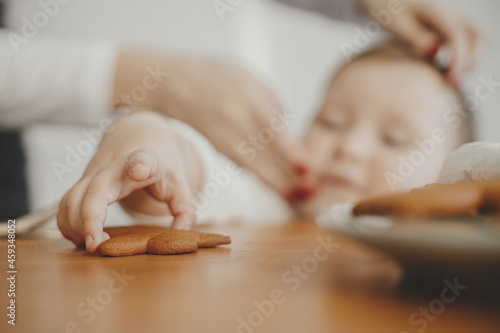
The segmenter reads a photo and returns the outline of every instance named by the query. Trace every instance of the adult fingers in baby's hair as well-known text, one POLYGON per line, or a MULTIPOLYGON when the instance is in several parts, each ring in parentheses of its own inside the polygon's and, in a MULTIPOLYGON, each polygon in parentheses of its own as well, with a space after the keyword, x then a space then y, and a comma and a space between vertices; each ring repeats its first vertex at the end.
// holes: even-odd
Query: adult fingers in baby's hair
POLYGON ((454 27, 455 38, 450 42, 453 52, 452 61, 448 75, 450 79, 454 79, 456 81, 456 85, 460 82, 460 78, 468 71, 474 68, 478 63, 487 45, 487 39, 479 29, 468 22, 462 21, 460 26, 458 26, 454 27))
POLYGON ((438 34, 442 41, 449 46, 452 52, 452 58, 450 63, 448 76, 450 81, 453 85, 458 85, 461 77, 465 72, 473 68, 477 63, 483 51, 485 39, 481 31, 470 23, 466 17, 455 7, 442 4, 422 4, 417 7, 421 18, 434 32, 438 34), (435 9, 434 6, 441 6, 442 8, 435 9))
MULTIPOLYGON (((421 9, 421 14, 427 24, 441 37, 442 41, 448 45, 452 51, 452 59, 450 65, 450 73, 454 73, 454 77, 450 77, 453 84, 457 84, 456 80, 459 72, 463 71, 466 65, 469 51, 466 33, 463 22, 455 9, 449 7, 443 8, 443 11, 439 11, 433 10, 424 6, 421 9), (443 12, 447 12, 448 14, 447 18, 443 20, 443 12)), ((436 6, 435 4, 431 6, 436 6)))
POLYGON ((414 15, 410 12, 406 12, 406 15, 400 17, 396 17, 392 26, 390 27, 400 38, 413 47, 416 52, 431 59, 433 59, 437 52, 442 39, 440 35, 422 23, 418 16, 414 15))

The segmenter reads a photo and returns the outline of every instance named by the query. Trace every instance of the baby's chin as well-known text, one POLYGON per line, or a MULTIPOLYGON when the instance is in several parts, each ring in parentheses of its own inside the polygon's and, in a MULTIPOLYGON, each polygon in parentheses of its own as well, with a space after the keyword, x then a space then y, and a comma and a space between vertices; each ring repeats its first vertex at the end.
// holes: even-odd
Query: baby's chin
POLYGON ((320 187, 320 188, 314 197, 304 202, 301 202, 294 205, 294 207, 299 214, 303 216, 309 217, 313 217, 320 213, 327 207, 333 204, 344 203, 352 203, 356 202, 360 200, 366 196, 354 191, 343 188, 325 187, 320 187))

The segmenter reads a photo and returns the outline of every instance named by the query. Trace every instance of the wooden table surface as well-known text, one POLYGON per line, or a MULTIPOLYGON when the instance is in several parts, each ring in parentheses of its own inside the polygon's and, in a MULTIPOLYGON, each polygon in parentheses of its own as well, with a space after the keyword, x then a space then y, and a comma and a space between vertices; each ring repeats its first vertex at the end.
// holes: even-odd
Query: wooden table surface
MULTIPOLYGON (((16 239, 16 326, 7 325, 6 313, 8 281, 1 278, 2 310, 0 332, 218 332, 222 333, 281 332, 392 332, 396 333, 427 332, 500 332, 499 281, 482 282, 478 285, 467 284, 460 276, 447 276, 448 283, 461 285, 454 292, 448 288, 443 278, 425 279, 409 276, 390 258, 346 238, 320 229, 309 221, 297 221, 278 226, 252 226, 235 223, 201 229, 231 235, 232 245, 211 249, 203 249, 191 254, 166 256, 144 255, 118 258, 100 257, 75 248, 68 240, 16 239)), ((1 239, 2 271, 7 275, 7 240, 1 239)))

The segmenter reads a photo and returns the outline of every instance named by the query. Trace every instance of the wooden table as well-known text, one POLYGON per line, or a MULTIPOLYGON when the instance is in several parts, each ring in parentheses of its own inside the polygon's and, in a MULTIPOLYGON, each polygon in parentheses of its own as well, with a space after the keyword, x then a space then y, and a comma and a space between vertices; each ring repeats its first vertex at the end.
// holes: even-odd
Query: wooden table
MULTIPOLYGON (((467 290, 455 290, 457 296, 448 290, 442 278, 424 281, 425 289, 410 282, 401 268, 388 257, 343 237, 320 229, 309 221, 298 221, 279 226, 251 226, 234 223, 203 229, 231 235, 232 245, 213 249, 203 249, 191 254, 167 256, 144 255, 118 258, 100 257, 75 248, 68 240, 16 239, 16 327, 7 324, 6 312, 8 284, 5 278, 1 279, 2 309, 0 332, 218 332, 222 333, 279 332, 430 332, 500 332, 500 300, 494 294, 500 287, 500 280, 488 287, 467 284, 467 290)), ((0 243, 2 270, 7 271, 7 242, 4 238, 0 243)), ((454 283, 454 276, 448 276, 449 282, 454 283)), ((465 283, 459 275, 458 284, 465 283)))

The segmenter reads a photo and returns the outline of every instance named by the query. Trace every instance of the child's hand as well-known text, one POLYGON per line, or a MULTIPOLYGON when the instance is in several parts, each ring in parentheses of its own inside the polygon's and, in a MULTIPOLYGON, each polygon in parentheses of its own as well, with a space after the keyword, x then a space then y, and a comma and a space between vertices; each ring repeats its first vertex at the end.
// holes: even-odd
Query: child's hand
POLYGON ((95 252, 100 243, 108 239, 109 235, 103 232, 103 225, 106 219, 108 206, 126 197, 133 192, 143 189, 149 194, 150 200, 165 203, 174 218, 172 228, 190 229, 195 222, 196 217, 189 208, 194 201, 191 186, 196 187, 200 181, 200 177, 193 176, 196 169, 201 170, 198 160, 193 160, 193 154, 186 153, 189 149, 164 117, 148 112, 138 112, 127 116, 115 124, 105 136, 97 152, 80 181, 63 197, 57 218, 59 228, 65 237, 71 240, 77 245, 85 243, 87 251, 95 252))

